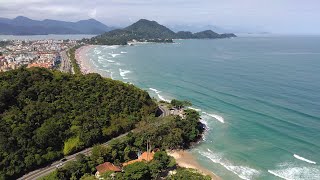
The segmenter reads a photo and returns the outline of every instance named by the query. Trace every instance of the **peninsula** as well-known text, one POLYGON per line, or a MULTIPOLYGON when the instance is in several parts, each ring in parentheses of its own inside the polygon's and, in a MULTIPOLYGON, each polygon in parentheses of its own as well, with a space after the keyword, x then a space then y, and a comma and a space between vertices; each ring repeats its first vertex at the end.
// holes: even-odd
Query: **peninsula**
POLYGON ((182 31, 177 33, 174 32, 168 28, 160 24, 155 21, 145 20, 147 19, 142 19, 127 27, 122 29, 118 29, 110 31, 92 38, 93 39, 88 39, 84 42, 91 44, 104 45, 126 45, 130 42, 134 41, 141 42, 163 42, 168 43, 173 42, 172 39, 210 39, 231 38, 237 36, 234 34, 220 34, 216 33, 211 30, 208 30, 196 33, 186 32, 182 31))

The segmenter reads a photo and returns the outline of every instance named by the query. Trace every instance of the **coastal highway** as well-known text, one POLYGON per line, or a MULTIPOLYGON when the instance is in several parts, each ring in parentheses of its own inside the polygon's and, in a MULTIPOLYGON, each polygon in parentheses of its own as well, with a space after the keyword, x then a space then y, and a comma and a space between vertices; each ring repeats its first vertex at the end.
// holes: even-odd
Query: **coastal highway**
POLYGON ((64 51, 60 53, 61 58, 60 71, 68 73, 71 73, 72 71, 72 67, 69 57, 67 55, 66 51, 64 51))
MULTIPOLYGON (((54 162, 48 166, 40 169, 38 169, 27 174, 20 178, 17 179, 19 180, 34 180, 46 175, 53 171, 58 167, 55 166, 59 165, 61 168, 66 163, 70 161, 74 161, 77 155, 79 154, 83 154, 87 156, 91 154, 92 148, 93 147, 91 147, 84 150, 69 156, 64 157, 63 159, 67 159, 64 161, 61 160, 54 162)), ((107 146, 112 140, 119 139, 127 135, 129 133, 126 133, 114 138, 107 142, 101 145, 107 146)))
MULTIPOLYGON (((57 167, 55 166, 59 165, 59 167, 62 167, 66 163, 70 161, 74 161, 77 155, 79 154, 83 154, 87 156, 91 154, 92 148, 93 147, 91 147, 77 153, 64 157, 65 161, 62 160, 56 161, 51 164, 47 166, 33 171, 27 174, 26 174, 20 178, 17 179, 20 180, 34 180, 44 176, 55 170, 57 167)), ((170 112, 168 108, 164 106, 160 105, 159 108, 162 112, 163 113, 159 116, 162 117, 169 116, 170 114, 170 112)), ((119 139, 127 135, 129 133, 126 133, 112 139, 107 142, 102 144, 102 145, 107 146, 112 140, 119 139)))

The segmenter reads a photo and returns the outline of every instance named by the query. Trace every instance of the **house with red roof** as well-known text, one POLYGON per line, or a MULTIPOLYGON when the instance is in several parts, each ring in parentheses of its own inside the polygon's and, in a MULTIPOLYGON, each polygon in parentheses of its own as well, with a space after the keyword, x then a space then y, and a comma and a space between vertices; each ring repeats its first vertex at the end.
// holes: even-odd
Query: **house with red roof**
POLYGON ((102 174, 109 171, 114 172, 121 172, 121 168, 109 162, 106 162, 97 166, 96 167, 97 172, 95 173, 95 177, 99 179, 100 179, 101 174, 102 174))

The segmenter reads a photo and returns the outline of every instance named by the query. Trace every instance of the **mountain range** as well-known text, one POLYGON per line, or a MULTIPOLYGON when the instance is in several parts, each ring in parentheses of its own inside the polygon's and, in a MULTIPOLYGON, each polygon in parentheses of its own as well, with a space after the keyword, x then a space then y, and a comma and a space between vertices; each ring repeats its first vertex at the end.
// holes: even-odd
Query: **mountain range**
POLYGON ((13 19, 4 18, 0 18, 0 34, 5 35, 36 35, 59 34, 100 34, 115 29, 112 27, 106 26, 106 25, 94 19, 83 20, 76 22, 70 22, 62 21, 47 19, 41 21, 37 20, 33 20, 23 16, 19 16, 13 19))
POLYGON ((227 38, 236 37, 236 35, 231 33, 227 34, 219 34, 211 30, 207 30, 196 33, 193 33, 189 31, 180 31, 176 33, 168 28, 160 24, 155 21, 145 20, 147 19, 142 19, 127 27, 122 29, 118 29, 110 31, 92 38, 90 43, 97 44, 113 45, 118 44, 122 45, 126 44, 130 41, 135 40, 139 41, 164 42, 172 42, 172 39, 208 39, 227 38))

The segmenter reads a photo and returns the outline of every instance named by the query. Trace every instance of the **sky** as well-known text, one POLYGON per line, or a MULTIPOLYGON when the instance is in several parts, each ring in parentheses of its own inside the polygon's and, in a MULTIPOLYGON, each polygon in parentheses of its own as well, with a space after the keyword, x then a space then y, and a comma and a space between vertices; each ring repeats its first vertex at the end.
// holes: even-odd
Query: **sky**
POLYGON ((320 34, 320 0, 0 0, 0 17, 13 18, 20 15, 39 20, 48 19, 52 19, 70 21, 75 21, 92 18, 96 19, 109 26, 123 27, 143 18, 156 21, 165 25, 182 25, 199 26, 212 25, 227 29, 232 29, 236 31, 254 31, 289 34, 320 34))

